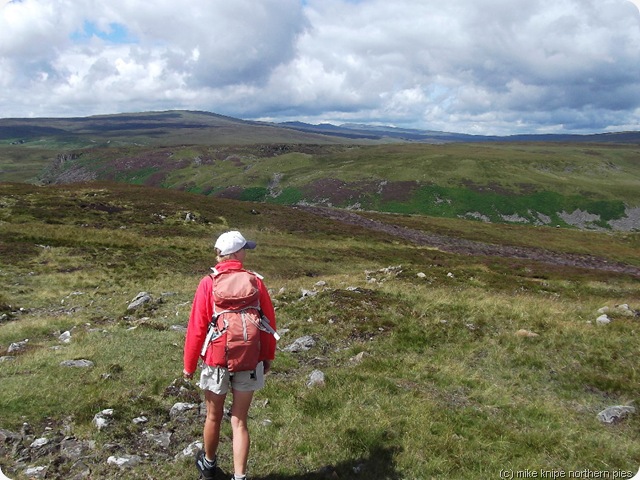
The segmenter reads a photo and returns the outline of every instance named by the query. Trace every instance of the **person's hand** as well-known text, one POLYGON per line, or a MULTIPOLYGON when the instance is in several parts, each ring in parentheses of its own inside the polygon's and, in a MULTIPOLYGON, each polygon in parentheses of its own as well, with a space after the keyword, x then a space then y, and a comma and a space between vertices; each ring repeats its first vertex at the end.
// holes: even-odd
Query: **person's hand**
POLYGON ((183 379, 187 380, 191 380, 192 379, 194 374, 193 373, 189 373, 183 370, 183 379))
POLYGON ((264 373, 266 374, 270 371, 271 365, 271 361, 269 360, 263 360, 263 365, 264 373))

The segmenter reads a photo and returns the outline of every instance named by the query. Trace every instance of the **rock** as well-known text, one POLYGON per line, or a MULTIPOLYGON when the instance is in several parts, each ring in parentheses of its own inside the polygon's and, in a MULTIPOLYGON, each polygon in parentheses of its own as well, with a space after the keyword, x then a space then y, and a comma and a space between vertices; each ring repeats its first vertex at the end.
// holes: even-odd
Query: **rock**
POLYGON ((362 351, 350 359, 350 362, 353 364, 357 365, 361 363, 364 359, 365 356, 367 356, 367 353, 363 351, 362 351))
POLYGON ((516 336, 523 337, 533 338, 538 336, 540 335, 536 333, 525 329, 521 329, 516 332, 515 333, 516 336))
POLYGON ((297 339, 289 346, 284 348, 284 351, 295 353, 302 351, 307 351, 311 349, 316 343, 312 336, 304 336, 297 339))
POLYGON ((170 411, 170 417, 175 417, 184 412, 193 409, 197 407, 197 405, 192 403, 190 403, 178 402, 173 405, 170 411))
POLYGON ((314 370, 310 375, 309 379, 307 383, 307 387, 311 388, 316 387, 320 387, 325 385, 325 376, 323 372, 319 370, 314 370))
POLYGON ((602 423, 611 424, 617 423, 621 421, 631 414, 635 414, 635 408, 632 406, 612 406, 598 413, 597 417, 602 423))
POLYGON ((85 359, 80 359, 78 360, 67 360, 60 362, 60 366, 68 367, 81 368, 90 368, 94 367, 94 363, 92 361, 85 359))
POLYGON ((319 281, 313 286, 318 287, 323 287, 327 285, 327 282, 325 281, 319 281))
POLYGON ((38 448, 43 446, 49 443, 49 439, 44 437, 42 437, 35 440, 30 444, 30 448, 38 448))
POLYGON ((100 412, 94 416, 93 422, 96 427, 100 430, 104 428, 109 425, 110 419, 113 415, 114 411, 113 409, 105 409, 100 412))
POLYGON ((604 315, 600 315, 596 320, 596 323, 602 325, 608 324, 612 321, 611 320, 606 314, 602 314, 604 315))
POLYGON ((65 437, 60 444, 60 456, 71 461, 76 461, 85 456, 95 449, 95 441, 80 441, 73 437, 65 437))
POLYGON ((143 305, 152 301, 151 295, 146 292, 140 292, 132 301, 127 308, 128 311, 132 311, 137 309, 143 305))
POLYGON ((71 332, 69 331, 64 331, 58 338, 58 340, 62 343, 70 343, 71 341, 71 332))
POLYGON ((176 461, 182 458, 192 458, 198 450, 203 449, 203 444, 201 441, 197 441, 190 444, 186 447, 178 454, 175 457, 176 461))
POLYGON ((607 306, 605 306, 597 310, 597 313, 602 314, 608 313, 609 311, 609 307, 607 306))
POLYGON ((629 317, 635 316, 635 311, 630 308, 628 304, 619 304, 621 305, 616 305, 615 309, 617 313, 621 314, 625 316, 631 316, 629 317))
POLYGON ((139 465, 143 459, 139 456, 135 455, 124 455, 119 457, 114 456, 110 456, 107 460, 107 464, 111 465, 115 465, 122 468, 127 467, 133 467, 139 465))
POLYGON ((148 422, 148 418, 145 416, 142 416, 135 418, 131 421, 135 424, 143 424, 148 422))
POLYGON ((14 361, 16 357, 12 356, 1 356, 0 359, 0 363, 11 361, 14 361))
POLYGON ((25 339, 25 340, 17 342, 11 343, 7 349, 7 353, 17 353, 25 350, 27 345, 29 341, 29 339, 25 339))
POLYGON ((419 272, 417 275, 418 278, 424 279, 428 276, 423 272, 419 272))
POLYGON ((172 434, 171 432, 165 432, 155 433, 145 430, 143 433, 147 438, 163 448, 166 449, 170 446, 172 434))
POLYGON ((35 467, 31 467, 27 468, 24 472, 24 475, 30 478, 45 478, 47 470, 47 467, 42 466, 39 466, 35 467))

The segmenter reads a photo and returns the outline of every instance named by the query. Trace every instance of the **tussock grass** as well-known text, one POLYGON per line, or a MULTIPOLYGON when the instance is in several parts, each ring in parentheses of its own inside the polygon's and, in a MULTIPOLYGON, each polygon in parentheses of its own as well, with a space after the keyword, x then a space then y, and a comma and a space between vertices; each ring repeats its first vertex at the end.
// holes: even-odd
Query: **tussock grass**
MULTIPOLYGON (((0 355, 13 343, 29 337, 28 348, 12 361, 0 363, 0 428, 18 430, 25 420, 41 431, 47 423, 62 425, 79 438, 96 440, 98 447, 93 473, 102 478, 194 478, 192 459, 174 460, 174 455, 201 436, 201 418, 193 414, 180 423, 167 415, 175 399, 164 391, 180 375, 183 335, 170 327, 186 324, 195 287, 212 263, 211 241, 226 227, 238 228, 260 245, 248 258, 247 266, 265 275, 271 289, 283 338, 265 389, 257 393, 250 421, 253 444, 249 467, 252 477, 275 480, 338 478, 454 479, 497 478, 501 469, 635 471, 640 463, 638 414, 617 425, 604 426, 595 417, 606 406, 637 404, 640 388, 637 372, 638 319, 615 314, 614 306, 623 302, 640 309, 638 278, 502 259, 460 256, 408 244, 386 235, 310 217, 302 211, 261 204, 258 216, 249 212, 254 206, 176 192, 111 185, 40 188, 0 184, 0 195, 12 198, 1 215, 0 312, 9 314, 0 324, 0 355), (154 452, 140 467, 122 473, 106 465, 107 446, 116 444, 126 453, 154 452), (175 437, 168 451, 154 450, 130 419, 143 414, 149 418, 148 430, 171 429, 175 437), (281 350, 302 335, 312 335, 317 343, 309 352, 291 353, 281 350), (93 416, 106 407, 116 410, 113 424, 100 432, 91 424, 93 416), (157 301, 136 313, 125 308, 139 291, 149 291, 157 301), (97 196, 102 204, 123 208, 106 216, 82 205, 97 196), (62 368, 60 361, 84 358, 96 363, 92 369, 62 368), (315 368, 325 372, 324 387, 307 388, 308 377, 315 368), (609 305, 612 324, 596 325, 597 309, 609 305), (58 335, 69 329, 72 343, 60 344, 58 335), (199 220, 185 223, 183 212, 194 212, 199 220), (522 328, 539 335, 529 338, 514 334, 522 328), (303 290, 317 292, 303 297, 303 290)), ((548 248, 560 253, 609 249, 617 259, 637 263, 634 235, 581 234, 551 229, 545 233, 548 248)), ((497 244, 538 245, 539 228, 497 228, 462 222, 397 216, 393 221, 419 228, 470 236, 479 229, 497 244)), ((219 460, 227 472, 231 464, 230 424, 224 424, 219 460)), ((20 479, 13 457, 7 451, 0 456, 4 472, 20 479)))

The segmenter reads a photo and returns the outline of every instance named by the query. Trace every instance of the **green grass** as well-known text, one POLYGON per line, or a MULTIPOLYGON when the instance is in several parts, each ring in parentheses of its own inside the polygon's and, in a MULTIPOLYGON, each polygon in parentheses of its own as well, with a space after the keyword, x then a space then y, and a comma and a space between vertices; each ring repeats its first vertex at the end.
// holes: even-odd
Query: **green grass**
MULTIPOLYGON (((268 480, 339 478, 450 479, 499 478, 500 470, 637 471, 640 461, 638 413, 617 425, 603 426, 595 416, 609 405, 636 405, 639 396, 637 319, 614 313, 621 302, 640 309, 639 278, 507 259, 454 255, 410 244, 388 235, 311 216, 303 211, 269 203, 238 202, 175 191, 113 184, 90 184, 50 187, 0 183, 0 314, 10 313, 0 324, 0 355, 13 342, 29 338, 29 347, 12 362, 0 362, 0 428, 18 431, 25 421, 40 435, 48 423, 98 445, 90 460, 95 478, 195 478, 191 459, 177 460, 173 457, 201 435, 202 419, 195 414, 176 421, 167 414, 177 398, 165 392, 181 372, 183 334, 170 328, 186 323, 195 286, 212 264, 212 240, 228 227, 237 228, 259 245, 248 257, 247 266, 263 274, 272 293, 282 336, 280 350, 301 335, 311 335, 318 341, 313 349, 298 354, 279 351, 265 389, 257 393, 251 415, 252 448, 249 465, 252 478, 268 480), (132 471, 116 470, 105 462, 112 453, 153 453, 132 471), (143 430, 171 430, 173 443, 166 451, 145 440, 143 430), (149 291, 157 302, 140 312, 126 312, 127 304, 141 291, 149 291), (94 415, 107 407, 116 410, 113 424, 100 432, 90 424, 94 415), (305 385, 314 368, 325 372, 325 387, 310 389, 305 385), (84 358, 96 362, 93 369, 64 368, 60 361, 84 358), (609 305, 612 324, 596 325, 597 309, 609 305), (59 333, 71 330, 71 344, 59 344, 59 333), (143 428, 130 421, 143 413, 150 421, 143 428), (539 334, 532 339, 514 335, 520 328, 539 334), (184 221, 186 211, 195 215, 197 221, 184 221), (319 293, 301 299, 303 289, 319 293)), ((420 230, 511 245, 541 247, 557 252, 593 254, 638 266, 638 234, 613 234, 521 226, 489 225, 473 221, 369 213, 379 220, 420 230)), ((230 424, 224 423, 219 461, 227 473, 231 466, 230 424)), ((0 450, 1 469, 11 478, 24 478, 10 450, 0 450)), ((69 478, 71 465, 62 464, 51 478, 69 478)))

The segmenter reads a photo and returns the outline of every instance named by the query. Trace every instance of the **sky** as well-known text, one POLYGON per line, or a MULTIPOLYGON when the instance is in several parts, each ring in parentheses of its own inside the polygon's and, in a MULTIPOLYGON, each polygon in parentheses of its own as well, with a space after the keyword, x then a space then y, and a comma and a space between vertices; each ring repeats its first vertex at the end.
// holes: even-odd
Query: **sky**
POLYGON ((243 119, 319 123, 360 123, 473 134, 500 135, 527 133, 589 133, 640 130, 640 0, 201 0, 190 2, 169 0, 0 0, 0 118, 59 117, 184 109, 206 111, 243 119))

